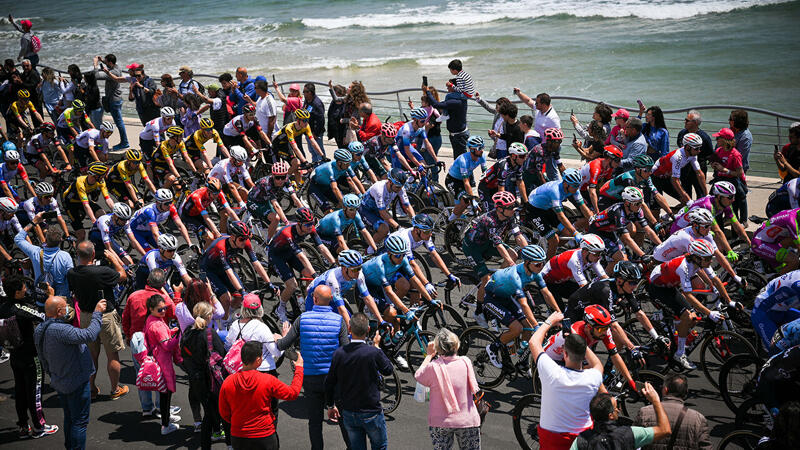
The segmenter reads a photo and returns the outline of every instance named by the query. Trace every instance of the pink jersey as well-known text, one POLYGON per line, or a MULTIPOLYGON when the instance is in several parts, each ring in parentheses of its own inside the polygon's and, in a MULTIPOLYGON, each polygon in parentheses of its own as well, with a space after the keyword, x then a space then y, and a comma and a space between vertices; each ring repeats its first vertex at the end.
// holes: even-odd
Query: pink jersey
POLYGON ((670 233, 673 234, 680 230, 690 225, 688 218, 688 212, 695 208, 704 208, 712 212, 714 219, 714 224, 717 224, 722 221, 730 219, 733 222, 737 222, 737 218, 730 207, 717 210, 714 206, 714 196, 712 195, 711 195, 698 199, 683 209, 676 218, 670 229, 670 233))
POLYGON ((754 234, 754 239, 758 239, 761 243, 778 243, 787 238, 795 241, 800 240, 798 229, 797 217, 800 212, 800 208, 783 211, 771 217, 768 221, 764 222, 754 234))

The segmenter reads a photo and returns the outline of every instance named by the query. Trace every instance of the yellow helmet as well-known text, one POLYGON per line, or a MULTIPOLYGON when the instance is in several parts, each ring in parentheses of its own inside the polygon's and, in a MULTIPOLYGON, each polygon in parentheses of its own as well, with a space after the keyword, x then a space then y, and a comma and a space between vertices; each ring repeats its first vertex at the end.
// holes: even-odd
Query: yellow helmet
POLYGON ((214 124, 213 120, 209 118, 204 118, 200 120, 199 124, 201 129, 209 129, 213 128, 214 124))
POLYGON ((308 120, 310 117, 310 113, 306 110, 301 108, 294 111, 295 117, 298 120, 308 120))
POLYGON ((125 156, 128 161, 140 162, 143 158, 142 152, 136 149, 129 149, 128 151, 127 149, 125 156))
POLYGON ((108 167, 104 164, 100 162, 96 161, 89 164, 88 169, 88 173, 96 175, 102 175, 108 172, 108 167))
POLYGON ((29 91, 25 89, 22 89, 17 92, 17 94, 18 98, 23 99, 31 98, 30 97, 30 93, 29 91))
POLYGON ((167 136, 171 137, 182 136, 184 132, 183 128, 176 126, 170 126, 166 131, 167 136))

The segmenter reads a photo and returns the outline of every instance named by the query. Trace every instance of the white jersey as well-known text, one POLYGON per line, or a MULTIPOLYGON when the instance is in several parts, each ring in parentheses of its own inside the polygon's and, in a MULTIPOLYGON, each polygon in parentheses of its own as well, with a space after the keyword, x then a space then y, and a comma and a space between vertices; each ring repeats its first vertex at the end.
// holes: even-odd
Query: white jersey
POLYGON ((224 126, 223 130, 223 134, 232 137, 242 135, 252 127, 255 126, 260 126, 258 120, 254 118, 254 120, 250 121, 246 121, 243 115, 238 115, 231 120, 224 126))
POLYGON ((669 175, 673 178, 680 178, 683 167, 690 164, 695 171, 700 171, 700 167, 696 156, 689 156, 685 147, 681 147, 673 152, 662 157, 656 162, 652 169, 653 175, 657 177, 665 177, 669 175))
POLYGON ((400 199, 403 205, 409 205, 410 203, 404 187, 398 194, 388 189, 389 180, 380 180, 372 185, 367 191, 363 201, 363 204, 366 208, 374 210, 386 210, 391 204, 395 197, 400 196, 400 199))
POLYGON ((165 138, 164 134, 167 128, 173 125, 171 124, 166 124, 163 118, 160 117, 147 122, 139 135, 140 139, 145 140, 155 141, 157 144, 165 138))
POLYGON ((576 282, 579 286, 583 286, 589 283, 586 275, 587 269, 591 268, 598 278, 605 278, 607 275, 599 260, 595 263, 587 262, 583 264, 582 249, 577 249, 568 256, 566 252, 551 258, 544 267, 541 272, 547 283, 558 283, 565 282, 571 279, 576 282))
POLYGON ((146 253, 145 257, 143 259, 149 270, 151 271, 157 268, 165 270, 172 266, 177 270, 181 276, 187 276, 188 274, 180 256, 175 251, 173 258, 168 260, 161 257, 161 252, 157 249, 153 249, 146 253))
POLYGON ((658 261, 663 263, 671 260, 681 255, 688 253, 689 244, 695 240, 702 240, 708 243, 716 253, 717 246, 712 236, 711 232, 704 236, 696 234, 693 228, 690 226, 680 230, 672 235, 653 250, 653 257, 658 261))
POLYGON ((216 163, 209 174, 209 176, 218 179, 223 184, 234 182, 244 186, 246 180, 251 180, 247 162, 238 167, 234 166, 230 158, 220 160, 216 163))
POLYGON ((36 196, 23 201, 22 206, 30 221, 32 221, 35 215, 40 212, 55 211, 58 217, 61 217, 61 213, 56 199, 53 196, 47 204, 41 204, 36 196))
POLYGON ((435 247, 431 238, 424 240, 420 240, 418 241, 414 239, 412 233, 414 228, 411 227, 407 228, 401 228, 389 235, 392 236, 396 236, 402 239, 406 244, 407 252, 406 250, 406 255, 409 260, 413 260, 414 258, 412 251, 420 246, 424 244, 429 251, 435 251, 435 247))
POLYGON ((102 133, 99 129, 93 128, 82 132, 75 138, 75 145, 84 148, 89 148, 90 146, 94 146, 95 150, 107 154, 109 150, 109 142, 106 138, 102 137, 102 133))
POLYGON ((122 226, 118 226, 112 221, 113 213, 109 213, 98 218, 95 224, 101 235, 102 242, 105 243, 110 242, 112 235, 116 234, 120 229, 124 229, 126 234, 131 235, 132 231, 130 225, 130 220, 126 221, 122 226))

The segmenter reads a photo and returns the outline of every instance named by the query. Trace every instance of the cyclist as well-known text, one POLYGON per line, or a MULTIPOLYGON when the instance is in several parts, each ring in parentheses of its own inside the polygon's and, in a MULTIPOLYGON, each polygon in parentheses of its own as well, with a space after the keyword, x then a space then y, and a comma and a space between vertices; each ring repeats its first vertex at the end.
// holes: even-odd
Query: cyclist
POLYGON ((393 218, 390 210, 396 197, 401 207, 409 218, 416 214, 409 200, 404 186, 408 177, 407 173, 397 169, 392 169, 389 173, 386 180, 381 180, 373 184, 363 197, 361 206, 359 211, 366 225, 372 229, 374 242, 382 242, 389 233, 398 229, 399 225, 393 218))
POLYGON ((230 158, 222 159, 216 163, 211 171, 208 175, 209 178, 215 178, 219 180, 225 193, 241 208, 246 207, 246 200, 248 196, 248 190, 252 188, 254 184, 250 176, 247 162, 249 158, 245 149, 240 146, 234 146, 230 148, 230 158))
POLYGON ((358 211, 361 204, 361 198, 354 194, 346 194, 343 199, 343 208, 332 212, 324 216, 319 222, 317 229, 320 238, 324 244, 328 247, 332 254, 338 254, 341 250, 345 250, 349 249, 343 233, 348 226, 353 225, 360 233, 362 237, 369 247, 370 253, 374 253, 378 248, 366 228, 358 211))
POLYGON ((798 259, 798 249, 800 249, 800 231, 797 224, 800 208, 779 212, 761 225, 754 234, 751 248, 751 252, 769 264, 781 274, 787 273, 796 269, 800 266, 798 259))
POLYGON ((563 166, 560 161, 560 147, 564 137, 560 128, 549 128, 545 130, 545 141, 528 149, 528 154, 523 165, 523 178, 526 188, 529 192, 533 189, 547 182, 548 177, 557 173, 556 166, 563 170, 563 166), (550 174, 545 174, 548 169, 548 161, 554 161, 556 164, 550 164, 554 173, 550 174))
POLYGON ((724 317, 719 311, 709 309, 692 293, 695 283, 701 281, 709 286, 713 286, 727 304, 731 301, 722 283, 710 267, 715 248, 703 240, 695 240, 689 244, 688 252, 684 255, 677 257, 654 268, 649 277, 648 291, 651 299, 661 301, 667 309, 676 315, 680 316, 680 321, 677 325, 678 343, 673 359, 686 369, 691 371, 697 367, 685 355, 686 340, 690 330, 697 324, 700 318, 695 312, 696 310, 716 323, 724 317), (695 277, 700 278, 696 282, 695 277))
POLYGON ((696 175, 697 180, 702 188, 704 197, 708 195, 705 176, 697 160, 697 156, 701 153, 703 144, 702 138, 697 133, 687 133, 683 138, 683 146, 661 157, 652 168, 655 186, 662 192, 667 194, 680 201, 681 205, 685 206, 690 203, 691 198, 684 190, 681 184, 681 171, 686 166, 690 164, 696 175))
POLYGON ((774 419, 778 414, 782 405, 789 401, 797 401, 800 397, 800 345, 795 345, 771 357, 761 368, 757 381, 756 391, 758 396, 764 401, 764 404, 769 410, 774 419))
POLYGON ((222 141, 227 148, 234 146, 241 146, 245 148, 252 154, 256 153, 256 142, 260 141, 268 147, 272 145, 272 142, 262 129, 255 114, 255 107, 251 104, 247 104, 242 107, 242 114, 234 117, 223 127, 222 141))
MULTIPOLYGON (((184 286, 188 286, 191 280, 181 258, 177 253, 178 241, 173 235, 164 233, 158 237, 157 248, 149 250, 143 257, 136 271, 135 290, 144 289, 149 273, 154 269, 159 268, 166 271, 172 268, 178 271, 184 286)), ((169 282, 163 285, 169 293, 173 292, 169 282)))
POLYGON ((170 189, 173 184, 180 190, 184 181, 181 178, 174 161, 173 155, 180 152, 185 162, 193 173, 197 173, 197 170, 189 157, 181 137, 183 136, 183 128, 176 126, 171 126, 166 131, 166 138, 152 154, 152 167, 154 179, 160 187, 170 189))
POLYGON ((234 256, 246 253, 256 273, 268 286, 272 286, 269 277, 254 251, 250 242, 251 232, 250 228, 242 221, 234 221, 228 224, 229 235, 224 235, 213 241, 203 254, 200 261, 200 269, 205 274, 204 278, 210 282, 215 295, 220 299, 226 312, 226 318, 230 309, 238 307, 244 293, 243 285, 231 266, 234 256))
POLYGON ((784 274, 770 281, 756 296, 751 314, 751 320, 765 350, 769 351, 775 332, 783 325, 800 319, 800 291, 800 269, 784 274))
POLYGON ((3 156, 4 161, 0 166, 0 188, 2 188, 2 192, 5 196, 14 198, 17 201, 21 200, 18 194, 10 183, 14 182, 17 176, 20 178, 25 186, 32 196, 36 195, 29 180, 27 172, 23 164, 20 163, 20 153, 16 150, 6 150, 3 156))
POLYGON ((602 256, 606 249, 603 239, 596 235, 587 233, 580 236, 579 248, 566 251, 550 258, 542 271, 542 275, 558 303, 558 312, 563 309, 562 300, 570 297, 572 293, 589 283, 591 279, 602 279, 608 277, 601 264, 602 256), (592 270, 594 277, 587 276, 587 268, 592 270))
POLYGON ((771 217, 782 211, 800 207, 800 189, 798 189, 798 183, 800 183, 800 178, 794 178, 784 184, 771 194, 765 209, 767 217, 771 217))
POLYGON ((508 191, 518 196, 524 204, 528 202, 528 194, 522 176, 522 169, 525 158, 527 154, 527 150, 523 144, 519 143, 512 143, 508 148, 508 156, 498 161, 485 172, 479 183, 478 188, 482 204, 490 209, 493 206, 490 200, 493 194, 499 191, 508 191))
MULTIPOLYGON (((350 164, 350 169, 357 175, 356 179, 359 180, 359 184, 361 184, 361 180, 365 175, 369 178, 370 183, 374 183, 378 180, 374 172, 367 161, 364 157, 365 147, 360 141, 354 141, 348 144, 348 149, 351 153, 353 158, 350 164)), ((363 183, 361 186, 362 191, 364 190, 363 183)))
POLYGON ((424 159, 419 150, 414 147, 413 143, 421 141, 424 146, 426 151, 431 155, 434 162, 438 161, 432 145, 429 141, 426 133, 425 126, 428 116, 427 111, 423 108, 415 108, 410 112, 411 120, 400 127, 395 138, 395 142, 399 151, 398 151, 393 159, 393 168, 401 168, 400 160, 396 155, 402 155, 410 166, 410 168, 420 168, 424 159))
POLYGON ((6 262, 11 260, 10 252, 14 245, 14 237, 23 229, 16 215, 18 208, 18 204, 13 198, 7 197, 0 197, 0 254, 6 262))
MULTIPOLYGON (((47 182, 38 182, 34 189, 36 195, 26 200, 22 204, 22 209, 16 213, 20 223, 23 227, 33 222, 33 218, 37 213, 44 212, 53 211, 56 219, 64 233, 65 238, 70 238, 70 233, 63 218, 57 201, 54 197, 54 189, 53 185, 47 182)), ((34 224, 33 229, 40 242, 45 242, 43 231, 39 224, 34 224)))
POLYGON ((769 349, 767 349, 772 354, 784 351, 793 346, 800 345, 800 318, 799 318, 782 325, 777 329, 771 340, 769 349))
POLYGON ((546 259, 546 253, 539 245, 528 245, 520 251, 523 262, 497 271, 492 275, 485 288, 484 310, 496 318, 508 329, 499 336, 499 340, 487 345, 486 350, 491 363, 498 368, 503 368, 503 362, 499 357, 500 345, 506 345, 522 334, 525 340, 530 339, 531 331, 523 332, 523 328, 531 328, 538 327, 538 322, 533 314, 531 307, 533 304, 525 290, 526 286, 535 283, 548 305, 552 308, 557 309, 555 301, 540 273, 546 259))
POLYGON ((205 143, 211 140, 216 144, 217 154, 222 155, 226 158, 230 157, 229 151, 223 142, 219 134, 214 128, 214 122, 209 118, 202 118, 199 122, 200 129, 196 131, 184 139, 184 145, 195 167, 204 167, 206 171, 211 170, 214 165, 209 158, 206 152, 205 143))
POLYGON ((612 259, 609 263, 608 269, 610 270, 616 262, 627 259, 626 246, 639 258, 643 257, 645 253, 630 235, 637 229, 644 232, 651 242, 655 245, 661 244, 660 238, 650 227, 644 215, 642 208, 644 197, 643 192, 637 187, 629 186, 624 189, 622 193, 623 202, 617 203, 595 215, 586 232, 598 235, 604 240, 606 248, 612 259))
POLYGON ((622 200, 622 191, 627 187, 631 186, 639 188, 644 194, 643 210, 648 221, 652 226, 657 227, 658 221, 651 210, 660 208, 672 215, 671 208, 667 201, 654 185, 651 177, 653 161, 649 155, 639 155, 633 158, 633 169, 618 175, 610 180, 606 181, 599 190, 598 207, 604 209, 622 200))
POLYGON ((579 190, 582 178, 578 170, 570 168, 563 171, 563 180, 550 181, 536 188, 530 193, 528 203, 524 205, 527 222, 531 224, 534 231, 547 239, 548 249, 548 257, 554 257, 559 242, 558 231, 563 230, 571 236, 576 234, 576 230, 563 211, 563 202, 568 198, 578 207, 585 218, 590 219, 592 214, 585 204, 579 190))
POLYGON ((343 195, 339 187, 339 183, 344 176, 352 192, 360 194, 364 192, 354 173, 349 166, 352 159, 352 155, 347 149, 339 149, 334 152, 334 161, 330 161, 323 163, 315 168, 310 178, 309 195, 314 197, 319 204, 323 213, 328 213, 336 206, 341 205, 343 195))
MULTIPOLYGON (((372 170, 378 178, 385 179, 387 174, 391 169, 391 165, 389 162, 390 156, 397 152, 395 145, 395 139, 397 135, 397 129, 390 123, 384 123, 379 134, 370 138, 364 143, 365 151, 364 157, 372 170)), ((403 157, 404 167, 408 165, 403 157)), ((408 166, 407 170, 411 169, 408 166)))
POLYGON ((480 166, 483 173, 486 173, 486 159, 483 153, 485 146, 484 140, 481 136, 475 135, 470 137, 467 141, 467 146, 468 152, 462 154, 457 157, 449 169, 445 181, 445 186, 453 195, 457 202, 449 218, 451 221, 461 216, 470 203, 463 196, 475 196, 473 189, 475 182, 473 174, 474 170, 480 166))
MULTIPOLYGON (((66 165, 64 169, 67 171, 71 170, 68 157, 62 146, 60 141, 55 138, 55 125, 50 122, 45 122, 39 127, 40 133, 33 135, 23 150, 24 155, 29 164, 32 164, 38 170, 40 177, 52 176, 59 172, 52 164, 46 152, 50 147, 54 147, 66 165)), ((9 140, 8 144, 14 145, 9 140)))
POLYGON ((580 187, 581 195, 585 198, 588 196, 590 207, 593 213, 597 214, 601 211, 598 205, 598 185, 602 186, 605 181, 611 178, 614 171, 620 166, 620 162, 622 158, 622 151, 613 145, 604 146, 603 157, 592 160, 582 166, 579 171, 581 178, 581 183, 580 187))
POLYGON ((114 124, 109 121, 103 121, 99 129, 91 128, 82 132, 75 138, 74 145, 74 157, 77 163, 77 167, 82 169, 86 167, 88 163, 94 161, 107 162, 110 145, 108 139, 114 133, 114 124))
POLYGON ((160 235, 159 225, 163 224, 171 217, 187 244, 192 244, 186 228, 178 214, 177 210, 173 203, 174 195, 170 190, 162 188, 157 190, 154 196, 154 203, 149 204, 134 212, 130 225, 136 240, 146 251, 156 247, 156 244, 160 235))
POLYGON ((199 235, 199 230, 204 229, 211 233, 202 233, 205 246, 209 245, 213 239, 219 238, 222 234, 208 213, 208 207, 216 200, 221 208, 219 212, 219 221, 222 232, 227 232, 227 224, 229 220, 239 221, 239 217, 229 204, 225 196, 221 191, 221 184, 218 179, 209 177, 204 185, 187 196, 179 208, 181 219, 187 227, 191 228, 199 235))
POLYGON ((357 250, 344 250, 338 256, 339 267, 329 269, 314 279, 308 286, 305 301, 305 310, 310 311, 313 306, 313 293, 317 286, 325 285, 331 288, 333 297, 330 306, 334 312, 338 312, 349 326, 350 315, 344 304, 348 301, 344 298, 353 290, 360 296, 366 305, 371 305, 373 315, 377 313, 374 302, 367 289, 362 267, 363 261, 362 255, 357 250))
POLYGON ((316 276, 315 271, 307 256, 298 244, 310 237, 323 257, 333 265, 336 261, 329 250, 325 247, 315 229, 316 220, 309 208, 297 208, 296 215, 297 222, 280 228, 268 243, 268 257, 284 284, 279 304, 276 311, 281 321, 286 321, 286 303, 290 298, 297 287, 297 282, 294 271, 299 271, 304 278, 312 278, 316 276))
POLYGON ((309 167, 303 151, 297 145, 296 138, 304 134, 307 136, 307 140, 321 158, 325 160, 325 155, 317 143, 312 133, 309 125, 310 113, 306 110, 301 108, 294 111, 295 121, 283 126, 277 133, 273 135, 273 161, 283 160, 289 162, 291 167, 290 174, 294 176, 295 181, 298 185, 302 184, 302 176, 298 169, 302 167, 309 167))
POLYGON ((287 179, 290 168, 289 164, 284 161, 278 161, 271 166, 271 176, 264 177, 255 182, 248 194, 246 206, 249 212, 257 219, 268 223, 267 237, 271 238, 275 233, 279 224, 285 225, 289 223, 285 213, 279 203, 286 198, 290 199, 297 209, 305 206, 298 198, 292 184, 287 179))
POLYGON ((14 138, 19 140, 20 146, 23 142, 22 132, 26 131, 30 133, 34 130, 32 125, 36 123, 40 124, 44 122, 41 116, 30 99, 31 93, 26 89, 21 89, 17 91, 17 100, 13 101, 9 107, 6 117, 6 122, 10 137, 14 138), (27 113, 30 112, 33 123, 29 125, 27 113))
POLYGON ((96 221, 95 211, 103 209, 96 202, 101 193, 107 206, 113 210, 114 203, 110 196, 105 183, 105 179, 109 170, 105 164, 96 161, 89 164, 86 175, 80 176, 72 183, 62 195, 62 203, 77 235, 78 240, 84 240, 83 219, 88 216, 92 224, 96 221))
POLYGON ((138 172, 151 193, 155 194, 157 189, 149 177, 142 163, 143 155, 141 151, 134 149, 128 149, 125 154, 125 159, 115 164, 110 170, 106 182, 108 189, 118 199, 129 204, 132 207, 136 205, 143 206, 144 202, 142 198, 140 198, 138 190, 133 182, 135 174, 138 172))
POLYGON ((70 163, 73 162, 72 148, 74 140, 82 130, 88 129, 94 127, 88 115, 85 111, 85 105, 83 101, 76 99, 71 102, 71 106, 63 111, 56 122, 56 131, 58 136, 61 140, 62 144, 66 146, 70 157, 70 163))
POLYGON ((133 213, 130 207, 126 203, 119 202, 114 205, 113 212, 99 217, 90 230, 88 238, 94 244, 96 248, 103 248, 112 251, 116 254, 124 261, 126 265, 133 265, 133 259, 115 238, 119 231, 124 230, 132 246, 139 254, 144 255, 146 253, 140 244, 136 240, 130 227, 130 219, 133 213))
POLYGON ((146 166, 149 168, 151 164, 151 156, 160 146, 162 141, 166 140, 166 131, 174 125, 175 110, 169 106, 160 108, 160 117, 153 119, 146 123, 139 135, 139 141, 140 149, 144 156, 146 166))

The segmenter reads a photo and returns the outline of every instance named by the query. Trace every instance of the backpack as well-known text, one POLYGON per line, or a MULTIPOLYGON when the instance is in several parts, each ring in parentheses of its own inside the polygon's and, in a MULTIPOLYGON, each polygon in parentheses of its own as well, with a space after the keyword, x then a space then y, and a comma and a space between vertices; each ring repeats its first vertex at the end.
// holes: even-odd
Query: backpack
POLYGON ((595 429, 590 429, 583 432, 576 438, 578 450, 624 450, 636 448, 633 433, 630 426, 619 426, 609 423, 599 425, 595 422, 595 429))
POLYGON ((223 365, 230 375, 241 371, 243 364, 241 360, 241 349, 246 341, 240 337, 244 328, 248 322, 242 326, 240 323, 240 329, 237 338, 223 359, 223 365))
POLYGON ((34 53, 38 53, 41 49, 41 43, 40 39, 36 36, 32 34, 31 35, 31 47, 34 53))
POLYGON ((198 84, 198 89, 200 92, 200 93, 205 95, 206 91, 206 90, 203 84, 198 81, 194 80, 193 81, 198 84))
POLYGON ((16 316, 11 316, 10 318, 4 319, 0 319, 0 346, 9 350, 13 350, 22 345, 23 341, 16 316))

